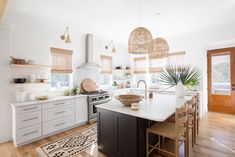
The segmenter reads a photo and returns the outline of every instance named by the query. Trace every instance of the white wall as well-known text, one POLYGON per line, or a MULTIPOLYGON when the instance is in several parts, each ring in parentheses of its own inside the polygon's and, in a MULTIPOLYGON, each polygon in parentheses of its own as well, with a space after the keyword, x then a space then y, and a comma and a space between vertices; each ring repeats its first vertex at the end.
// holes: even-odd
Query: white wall
MULTIPOLYGON (((89 71, 85 70, 78 70, 77 67, 85 61, 85 39, 86 33, 91 33, 89 32, 77 31, 76 32, 71 30, 71 34, 72 44, 66 44, 60 40, 60 36, 64 31, 66 25, 60 26, 54 26, 55 29, 49 28, 42 20, 20 15, 12 14, 3 18, 0 24, 0 64, 1 75, 0 76, 0 127, 0 143, 11 139, 11 115, 10 102, 14 101, 15 91, 21 88, 21 86, 10 84, 11 79, 15 77, 24 77, 30 74, 50 74, 50 70, 43 70, 11 68, 10 65, 10 56, 18 58, 31 59, 35 60, 37 64, 50 65, 50 47, 63 48, 73 50, 73 70, 74 84, 79 84, 84 78, 89 77, 98 83, 100 76, 99 72, 96 70, 89 71)), ((102 54, 112 56, 119 59, 113 59, 113 66, 120 65, 129 65, 129 57, 126 45, 122 45, 115 41, 116 53, 112 53, 104 48, 107 43, 113 38, 96 36, 96 32, 91 32, 94 36, 94 60, 96 63, 100 63, 100 58, 98 57, 102 54)), ((50 91, 50 85, 28 85, 23 87, 28 93, 29 92, 41 93, 50 91)))

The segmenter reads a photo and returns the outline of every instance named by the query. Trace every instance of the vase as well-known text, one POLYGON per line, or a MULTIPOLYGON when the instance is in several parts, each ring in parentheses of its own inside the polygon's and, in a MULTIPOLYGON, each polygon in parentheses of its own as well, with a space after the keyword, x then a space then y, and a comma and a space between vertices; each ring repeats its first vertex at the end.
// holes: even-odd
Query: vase
POLYGON ((175 93, 177 97, 182 98, 185 96, 185 87, 181 84, 177 84, 179 85, 176 85, 175 93))

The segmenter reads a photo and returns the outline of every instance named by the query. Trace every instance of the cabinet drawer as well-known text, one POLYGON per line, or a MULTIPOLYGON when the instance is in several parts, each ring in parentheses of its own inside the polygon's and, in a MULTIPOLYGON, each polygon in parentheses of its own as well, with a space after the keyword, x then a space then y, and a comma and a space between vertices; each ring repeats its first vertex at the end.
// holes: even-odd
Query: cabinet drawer
POLYGON ((18 129, 17 138, 17 143, 22 143, 27 141, 32 140, 41 136, 42 136, 42 134, 41 125, 35 125, 33 126, 21 129, 18 129))
POLYGON ((17 119, 17 128, 22 128, 30 126, 37 124, 40 124, 41 122, 41 111, 34 111, 36 112, 32 112, 23 114, 18 114, 17 119))
POLYGON ((74 116, 71 116, 67 117, 51 121, 43 123, 43 135, 46 135, 54 132, 57 131, 64 129, 73 125, 74 125, 74 116))
POLYGON ((30 105, 19 107, 17 107, 17 113, 18 113, 22 114, 36 111, 40 111, 41 109, 41 104, 36 104, 34 105, 30 105))
POLYGON ((51 109, 43 110, 43 120, 44 122, 47 121, 56 119, 61 118, 68 116, 74 116, 74 105, 69 104, 68 106, 67 104, 67 107, 49 108, 51 109))
POLYGON ((63 101, 58 101, 47 103, 42 104, 42 108, 43 110, 51 108, 60 107, 67 107, 69 105, 74 104, 74 100, 61 100, 63 101))

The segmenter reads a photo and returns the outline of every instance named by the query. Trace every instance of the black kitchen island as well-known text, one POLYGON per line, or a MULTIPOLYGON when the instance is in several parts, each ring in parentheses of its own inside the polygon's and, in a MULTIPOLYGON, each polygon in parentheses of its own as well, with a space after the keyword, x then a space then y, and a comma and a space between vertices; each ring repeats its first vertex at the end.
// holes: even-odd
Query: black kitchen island
MULTIPOLYGON (((104 104, 96 105, 98 113, 97 122, 98 134, 98 147, 99 151, 103 153, 109 157, 146 157, 146 128, 150 126, 154 122, 163 122, 168 118, 175 113, 176 106, 177 107, 183 106, 187 98, 178 98, 174 95, 160 94, 155 94, 154 99, 141 101, 139 105, 139 110, 135 111, 131 110, 131 108, 123 105, 118 100, 114 99, 104 104)), ((150 134, 149 139, 150 144, 156 143, 156 137, 150 134)), ((188 97, 190 99, 192 97, 188 97)))
POLYGON ((150 121, 140 118, 115 112, 102 109, 98 109, 98 118, 97 122, 98 136, 98 147, 99 151, 110 157, 144 157, 146 153, 145 154, 146 144, 145 129, 149 126, 150 122, 150 121))

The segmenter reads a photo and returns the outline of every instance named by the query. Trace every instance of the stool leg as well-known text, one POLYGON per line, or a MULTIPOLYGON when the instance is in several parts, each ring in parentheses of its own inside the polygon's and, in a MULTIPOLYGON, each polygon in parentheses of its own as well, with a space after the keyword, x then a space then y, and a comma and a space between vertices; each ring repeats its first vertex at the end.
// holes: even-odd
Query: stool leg
POLYGON ((178 147, 179 143, 179 142, 178 138, 176 138, 175 143, 175 156, 178 157, 179 157, 179 147, 178 149, 179 145, 178 147))
POLYGON ((146 131, 146 157, 149 157, 149 142, 148 131, 146 131))
POLYGON ((194 135, 194 144, 196 144, 196 139, 197 141, 196 136, 197 132, 197 128, 196 121, 197 123, 196 116, 194 116, 195 120, 194 118, 194 127, 193 125, 194 132, 193 137, 194 135))
POLYGON ((199 134, 199 117, 197 117, 197 134, 199 134))
POLYGON ((158 144, 159 142, 158 146, 159 150, 158 148, 158 153, 160 156, 161 150, 160 152, 161 146, 161 142, 160 135, 158 135, 158 144))

